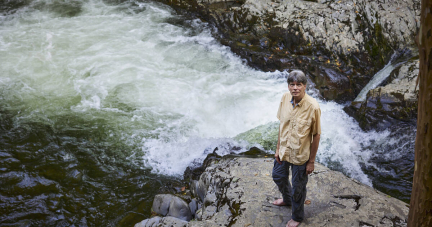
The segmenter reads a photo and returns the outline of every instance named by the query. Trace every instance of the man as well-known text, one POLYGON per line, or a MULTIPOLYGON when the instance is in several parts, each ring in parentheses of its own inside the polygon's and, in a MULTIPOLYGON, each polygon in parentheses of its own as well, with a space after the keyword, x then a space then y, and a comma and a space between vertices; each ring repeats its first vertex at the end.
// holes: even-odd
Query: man
POLYGON ((287 78, 289 92, 286 92, 282 97, 277 115, 280 122, 278 139, 272 176, 279 189, 282 194, 282 198, 273 202, 274 205, 292 207, 292 218, 287 223, 286 227, 297 227, 304 218, 304 204, 306 196, 306 186, 308 179, 307 175, 313 172, 314 168, 315 159, 318 148, 321 133, 320 120, 321 111, 316 100, 305 93, 307 81, 305 74, 301 71, 292 71, 287 78), (291 168, 292 174, 292 189, 288 179, 289 168, 291 168))

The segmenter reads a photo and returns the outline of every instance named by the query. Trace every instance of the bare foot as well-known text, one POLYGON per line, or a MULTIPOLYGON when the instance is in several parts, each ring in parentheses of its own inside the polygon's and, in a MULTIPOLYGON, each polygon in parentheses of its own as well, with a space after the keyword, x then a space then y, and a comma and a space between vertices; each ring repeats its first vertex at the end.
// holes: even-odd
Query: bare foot
POLYGON ((286 206, 286 203, 284 203, 283 199, 278 199, 274 201, 273 204, 273 205, 282 206, 286 206))
POLYGON ((286 226, 287 227, 298 227, 300 224, 300 222, 297 222, 292 219, 289 221, 288 222, 286 226))

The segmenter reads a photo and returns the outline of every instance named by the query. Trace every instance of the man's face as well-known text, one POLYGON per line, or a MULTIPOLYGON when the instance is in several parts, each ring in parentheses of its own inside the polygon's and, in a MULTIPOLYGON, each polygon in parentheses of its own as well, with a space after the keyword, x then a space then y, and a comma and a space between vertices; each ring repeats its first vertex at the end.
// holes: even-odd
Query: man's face
POLYGON ((297 97, 301 98, 305 95, 306 85, 302 84, 304 83, 295 82, 291 82, 288 84, 288 88, 290 92, 293 97, 297 97))

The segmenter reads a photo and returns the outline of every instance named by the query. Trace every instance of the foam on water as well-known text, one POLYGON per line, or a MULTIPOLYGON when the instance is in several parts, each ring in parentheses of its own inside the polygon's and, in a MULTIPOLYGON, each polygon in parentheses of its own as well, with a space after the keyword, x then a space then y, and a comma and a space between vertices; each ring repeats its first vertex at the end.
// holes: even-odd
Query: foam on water
MULTIPOLYGON (((41 118, 55 125, 56 116, 71 114, 90 120, 97 118, 105 119, 111 131, 110 137, 119 137, 127 144, 138 149, 130 152, 132 157, 136 152, 144 152, 144 165, 153 168, 154 172, 171 175, 180 175, 189 163, 206 155, 204 151, 215 144, 241 144, 229 138, 239 133, 268 122, 273 118, 278 105, 278 97, 286 87, 278 81, 269 79, 274 73, 265 73, 253 70, 246 66, 243 61, 213 39, 205 25, 196 20, 187 22, 181 26, 175 23, 177 18, 168 7, 153 3, 127 2, 119 6, 109 6, 100 1, 82 1, 79 17, 58 17, 58 12, 53 13, 36 10, 23 9, 21 14, 10 15, 3 19, 1 26, 1 52, 2 69, 1 81, 5 101, 13 109, 22 109, 20 118, 29 120, 41 118)), ((55 2, 46 1, 44 5, 51 5, 55 2)))
MULTIPOLYGON (((130 1, 114 6, 95 0, 77 2, 66 14, 57 7, 55 1, 36 1, 12 15, 2 15, 0 23, 0 86, 3 105, 12 110, 20 110, 16 124, 37 119, 55 126, 57 117, 63 115, 73 115, 89 120, 104 119, 109 130, 106 142, 115 137, 135 150, 124 150, 131 158, 143 155, 141 164, 156 173, 179 176, 190 163, 202 159, 217 146, 221 155, 229 153, 232 146, 241 147, 237 152, 243 151, 255 143, 231 139, 237 135, 259 126, 274 123, 280 97, 288 90, 281 72, 265 73, 248 68, 241 59, 230 52, 229 48, 222 46, 215 41, 206 25, 196 20, 176 23, 180 20, 169 7, 154 3, 130 1), (39 4, 50 7, 35 7, 39 4), (74 17, 68 16, 73 11, 74 17)), ((344 113, 341 105, 331 102, 320 101, 322 112, 322 134, 318 157, 319 161, 340 170, 370 185, 370 180, 363 172, 360 165, 368 161, 372 151, 363 149, 374 141, 387 138, 388 133, 362 132, 355 121, 344 113)))
POLYGON ((410 58, 413 56, 412 52, 408 49, 404 49, 404 50, 397 52, 393 53, 393 54, 390 59, 390 60, 381 70, 377 72, 374 76, 368 83, 360 92, 354 101, 356 102, 360 102, 365 100, 368 92, 369 92, 369 90, 373 89, 380 85, 383 81, 389 77, 391 72, 396 68, 403 64, 404 63, 410 58))
POLYGON ((343 110, 343 106, 332 102, 328 102, 324 103, 319 103, 322 111, 322 133, 318 157, 318 161, 343 172, 362 182, 372 186, 372 183, 368 176, 364 174, 361 168, 361 164, 369 163, 369 160, 374 152, 366 148, 373 143, 381 143, 388 138, 389 132, 385 131, 380 133, 373 131, 367 132, 363 132, 356 121, 347 115, 343 110))

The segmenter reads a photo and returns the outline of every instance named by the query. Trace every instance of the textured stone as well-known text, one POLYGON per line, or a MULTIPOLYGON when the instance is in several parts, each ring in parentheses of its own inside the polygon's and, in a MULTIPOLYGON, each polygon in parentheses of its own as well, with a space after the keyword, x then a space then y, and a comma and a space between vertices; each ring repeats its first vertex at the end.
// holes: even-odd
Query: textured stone
POLYGON ((365 101, 361 102, 353 102, 350 106, 345 108, 346 112, 358 120, 361 127, 366 130, 373 129, 386 129, 390 126, 400 121, 408 122, 414 125, 417 114, 417 98, 418 90, 416 90, 416 83, 419 70, 419 60, 414 60, 406 63, 394 71, 393 75, 390 76, 391 82, 384 86, 380 86, 369 91, 365 101))
POLYGON ((202 219, 208 219, 212 218, 215 214, 217 210, 217 207, 213 205, 209 206, 207 206, 203 209, 202 214, 201 220, 202 219))
POLYGON ((195 216, 196 220, 201 221, 202 219, 202 212, 203 212, 202 208, 201 208, 197 210, 195 214, 195 216))
POLYGON ((192 218, 192 214, 188 204, 182 199, 178 197, 173 197, 170 201, 169 211, 167 215, 173 217, 186 221, 190 221, 192 218))
POLYGON ((185 221, 188 221, 192 219, 192 214, 189 208, 189 205, 182 199, 176 196, 168 194, 159 194, 155 196, 153 203, 152 210, 158 214, 162 215, 163 216, 170 216, 178 218, 185 221))
POLYGON ((198 204, 196 200, 197 199, 192 199, 190 203, 189 204, 189 208, 193 216, 194 216, 195 212, 200 208, 198 208, 198 204))
POLYGON ((173 198, 175 198, 175 196, 168 194, 159 194, 155 196, 152 207, 152 210, 158 214, 165 216, 168 214, 170 206, 170 203, 173 198))
POLYGON ((217 27, 221 43, 231 47, 231 50, 242 57, 252 66, 266 71, 300 69, 305 71, 320 94, 324 99, 340 101, 348 101, 353 99, 368 81, 380 68, 385 65, 394 50, 415 46, 414 38, 419 27, 420 5, 420 0, 398 0, 392 1, 376 0, 343 0, 339 1, 319 0, 312 1, 292 0, 249 0, 225 2, 218 0, 181 0, 175 1, 159 0, 177 8, 185 9, 211 23, 217 27))
MULTIPOLYGON (((206 207, 203 213, 216 211, 213 215, 202 215, 202 221, 190 221, 188 226, 261 226, 284 226, 291 217, 291 208, 272 205, 273 201, 281 196, 271 177, 271 173, 273 165, 273 159, 264 159, 236 158, 234 159, 222 159, 216 164, 214 163, 203 173, 212 177, 207 182, 216 182, 216 179, 232 179, 228 185, 220 184, 220 188, 209 184, 218 195, 217 207, 213 206, 206 207), (238 179, 233 183, 234 178, 238 179)), ((375 226, 387 226, 386 223, 397 223, 397 226, 405 226, 408 213, 408 204, 384 194, 345 176, 341 173, 333 171, 317 163, 315 170, 309 177, 307 199, 312 202, 305 206, 305 219, 301 226, 360 226, 364 225, 375 226)), ((201 209, 197 213, 197 218, 201 213, 201 209)))
POLYGON ((168 217, 170 216, 162 218, 161 222, 156 226, 158 227, 186 227, 188 224, 188 222, 174 217, 168 217))
POLYGON ((154 218, 146 219, 134 225, 136 226, 133 227, 155 227, 161 222, 162 218, 160 217, 152 217, 154 218))

